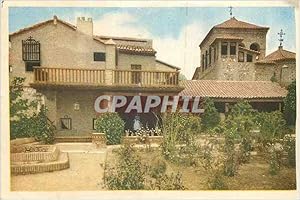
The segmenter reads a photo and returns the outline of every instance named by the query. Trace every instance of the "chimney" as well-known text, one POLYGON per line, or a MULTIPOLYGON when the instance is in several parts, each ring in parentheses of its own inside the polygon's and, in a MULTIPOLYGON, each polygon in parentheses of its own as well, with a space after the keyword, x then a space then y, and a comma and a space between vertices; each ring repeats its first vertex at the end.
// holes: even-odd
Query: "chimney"
POLYGON ((88 35, 93 36, 93 23, 92 18, 87 18, 87 19, 84 17, 78 17, 77 20, 77 30, 83 33, 88 35))

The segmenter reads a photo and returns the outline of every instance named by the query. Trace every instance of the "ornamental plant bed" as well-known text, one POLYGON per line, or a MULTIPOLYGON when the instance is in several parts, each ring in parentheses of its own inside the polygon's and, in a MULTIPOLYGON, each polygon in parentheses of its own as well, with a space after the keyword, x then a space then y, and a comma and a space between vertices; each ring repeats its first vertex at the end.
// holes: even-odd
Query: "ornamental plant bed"
MULTIPOLYGON (((296 172, 295 168, 292 168, 283 166, 278 174, 273 176, 269 174, 269 167, 268 162, 266 157, 260 156, 252 156, 249 163, 241 165, 238 172, 235 176, 231 177, 224 177, 224 181, 226 184, 228 190, 296 190, 296 172)), ((161 150, 156 148, 147 149, 143 149, 139 148, 137 152, 141 159, 141 163, 144 165, 154 165, 155 160, 160 159, 164 160, 166 163, 166 174, 176 173, 179 171, 182 175, 182 179, 185 190, 210 190, 208 182, 211 178, 208 172, 201 166, 187 166, 175 164, 165 160, 161 154, 161 150)), ((112 151, 108 152, 106 164, 105 175, 109 172, 107 170, 112 168, 116 166, 118 161, 118 157, 117 150, 112 151)))
POLYGON ((143 137, 139 136, 124 136, 122 139, 122 143, 125 144, 145 144, 147 143, 152 144, 156 144, 160 145, 163 141, 163 136, 147 136, 143 137))

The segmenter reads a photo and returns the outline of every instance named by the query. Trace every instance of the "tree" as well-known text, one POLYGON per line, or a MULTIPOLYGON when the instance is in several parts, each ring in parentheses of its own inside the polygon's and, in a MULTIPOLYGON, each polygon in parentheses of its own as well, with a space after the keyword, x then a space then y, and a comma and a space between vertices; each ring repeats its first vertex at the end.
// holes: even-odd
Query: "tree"
POLYGON ((284 112, 285 118, 287 122, 288 125, 292 125, 295 126, 296 120, 296 81, 293 81, 288 87, 288 93, 284 101, 284 112))
POLYGON ((211 129, 215 127, 219 124, 220 120, 220 116, 216 108, 215 108, 213 100, 212 100, 209 98, 205 98, 204 101, 204 108, 205 110, 201 118, 202 125, 204 130, 211 129))
POLYGON ((43 105, 38 111, 38 99, 32 95, 32 99, 30 100, 24 97, 24 88, 23 84, 26 78, 16 77, 11 81, 10 88, 10 139, 20 138, 25 137, 33 137, 37 139, 46 143, 52 143, 54 140, 54 127, 49 121, 46 114, 47 110, 43 105))
POLYGON ((187 80, 186 76, 184 74, 180 73, 179 76, 179 81, 187 80))

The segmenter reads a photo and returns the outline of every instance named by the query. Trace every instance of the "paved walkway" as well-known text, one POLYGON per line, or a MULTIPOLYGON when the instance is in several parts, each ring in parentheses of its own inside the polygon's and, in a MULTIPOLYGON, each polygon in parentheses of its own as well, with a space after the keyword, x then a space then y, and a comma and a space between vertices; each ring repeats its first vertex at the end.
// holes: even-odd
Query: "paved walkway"
POLYGON ((58 143, 57 146, 64 152, 68 152, 70 161, 70 168, 65 170, 44 173, 24 175, 11 176, 11 191, 60 191, 83 190, 100 190, 102 189, 104 169, 104 164, 106 153, 106 149, 97 149, 90 143, 58 143))

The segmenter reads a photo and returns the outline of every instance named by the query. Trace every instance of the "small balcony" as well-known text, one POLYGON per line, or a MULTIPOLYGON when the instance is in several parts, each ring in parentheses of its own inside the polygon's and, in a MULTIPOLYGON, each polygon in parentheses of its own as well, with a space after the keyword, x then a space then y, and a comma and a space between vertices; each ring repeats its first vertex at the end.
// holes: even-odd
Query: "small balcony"
POLYGON ((132 70, 124 70, 114 69, 110 70, 106 69, 93 69, 71 68, 50 68, 34 67, 34 81, 31 85, 34 87, 51 87, 56 86, 69 87, 88 87, 101 88, 105 87, 118 88, 122 87, 131 88, 179 88, 179 72, 162 71, 132 70))

